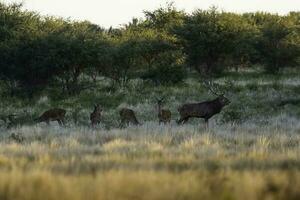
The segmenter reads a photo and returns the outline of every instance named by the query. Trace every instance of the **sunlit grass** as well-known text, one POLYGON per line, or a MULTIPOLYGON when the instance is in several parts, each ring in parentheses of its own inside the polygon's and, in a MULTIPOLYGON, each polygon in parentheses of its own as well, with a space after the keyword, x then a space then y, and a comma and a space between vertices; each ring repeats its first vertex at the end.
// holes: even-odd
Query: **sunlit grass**
POLYGON ((15 171, 7 173, 0 173, 0 199, 26 200, 45 199, 49 200, 62 199, 70 199, 74 200, 87 199, 104 199, 111 200, 126 199, 130 200, 135 199, 143 199, 147 200, 158 199, 164 200, 183 199, 244 199, 248 200, 257 199, 295 199, 299 198, 300 192, 300 173, 296 171, 287 172, 274 170, 266 172, 256 171, 220 171, 216 172, 198 171, 188 171, 181 173, 162 172, 150 171, 132 171, 123 170, 119 171, 109 171, 92 175, 74 176, 55 174, 43 171, 25 172, 15 171))
POLYGON ((283 129, 260 128, 259 130, 251 128, 246 124, 235 128, 223 126, 213 127, 208 131, 190 126, 156 126, 150 123, 140 127, 130 127, 126 129, 114 129, 110 130, 82 128, 66 128, 37 126, 16 128, 3 133, 0 143, 0 199, 14 200, 23 199, 102 199, 106 200, 129 199, 252 199, 297 199, 300 194, 300 136, 295 128, 288 132, 283 129), (25 138, 21 143, 9 137, 11 133, 18 133, 25 138))

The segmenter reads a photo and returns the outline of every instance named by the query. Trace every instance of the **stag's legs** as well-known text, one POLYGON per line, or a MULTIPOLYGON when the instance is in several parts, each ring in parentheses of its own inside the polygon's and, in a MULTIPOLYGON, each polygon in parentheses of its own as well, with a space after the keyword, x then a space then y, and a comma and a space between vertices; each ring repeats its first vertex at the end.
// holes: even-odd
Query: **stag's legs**
POLYGON ((101 123, 98 121, 92 121, 91 123, 91 127, 94 128, 101 123))
POLYGON ((184 117, 183 124, 184 124, 188 122, 189 118, 190 117, 186 117, 185 119, 184 117))
POLYGON ((56 121, 58 122, 60 126, 65 126, 65 123, 63 119, 57 119, 56 121))
POLYGON ((130 121, 126 120, 124 120, 123 123, 125 126, 129 126, 130 125, 130 121))
POLYGON ((178 125, 182 124, 182 123, 184 119, 182 118, 180 118, 177 122, 177 124, 180 124, 178 125))
POLYGON ((61 122, 64 127, 66 125, 64 117, 62 120, 61 118, 61 122))
POLYGON ((62 126, 62 123, 60 119, 55 120, 57 121, 60 126, 62 126))
POLYGON ((208 119, 205 119, 205 126, 206 130, 209 130, 209 124, 208 119))
POLYGON ((121 119, 120 125, 119 125, 122 129, 124 126, 128 126, 128 122, 124 119, 121 119))
POLYGON ((171 120, 162 120, 164 121, 160 121, 161 124, 161 122, 165 125, 166 125, 171 123, 171 120))
POLYGON ((186 118, 180 118, 177 123, 180 124, 185 124, 189 119, 189 117, 184 117, 186 118))
POLYGON ((12 128, 13 124, 12 122, 9 122, 7 126, 7 130, 8 129, 12 128))
POLYGON ((137 121, 133 121, 133 124, 136 126, 140 125, 140 123, 136 120, 137 121))

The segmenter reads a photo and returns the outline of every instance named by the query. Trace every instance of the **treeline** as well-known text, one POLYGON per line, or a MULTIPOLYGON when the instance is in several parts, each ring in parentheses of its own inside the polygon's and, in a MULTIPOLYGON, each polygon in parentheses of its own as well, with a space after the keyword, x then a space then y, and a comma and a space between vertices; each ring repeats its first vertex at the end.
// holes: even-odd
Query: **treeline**
POLYGON ((267 13, 250 13, 238 14, 220 11, 214 7, 208 10, 197 10, 190 14, 178 10, 172 5, 152 11, 145 11, 144 19, 135 19, 119 28, 113 28, 105 29, 88 21, 78 22, 55 17, 41 16, 37 13, 28 11, 22 11, 22 5, 16 4, 7 5, 0 2, 0 79, 12 96, 22 94, 26 94, 29 98, 49 87, 61 88, 61 92, 71 95, 77 94, 81 91, 95 86, 99 77, 107 77, 117 84, 125 85, 130 78, 138 78, 150 80, 157 84, 176 83, 184 79, 187 71, 194 70, 199 72, 199 76, 210 76, 224 72, 229 69, 238 69, 258 65, 263 66, 267 73, 279 73, 283 68, 299 66, 300 48, 300 12, 291 12, 285 16, 267 13))

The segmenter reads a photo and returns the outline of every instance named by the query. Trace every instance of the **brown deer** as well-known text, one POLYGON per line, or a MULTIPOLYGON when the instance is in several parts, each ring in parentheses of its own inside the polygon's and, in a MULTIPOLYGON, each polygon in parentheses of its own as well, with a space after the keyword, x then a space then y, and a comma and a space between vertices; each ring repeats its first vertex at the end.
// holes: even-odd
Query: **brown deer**
POLYGON ((92 127, 93 127, 98 124, 100 123, 101 119, 101 115, 102 109, 99 104, 96 104, 94 107, 94 111, 90 114, 90 118, 92 127))
POLYGON ((133 110, 126 108, 122 108, 119 113, 121 118, 121 125, 129 125, 130 123, 134 125, 141 125, 138 121, 133 110))
POLYGON ((195 103, 185 104, 178 108, 179 114, 180 114, 180 118, 177 122, 178 124, 182 124, 186 123, 189 119, 190 118, 204 118, 205 120, 206 128, 208 128, 208 122, 210 118, 216 114, 220 113, 223 107, 231 103, 230 102, 224 95, 225 94, 218 94, 211 88, 208 89, 214 94, 218 96, 216 99, 210 101, 206 101, 198 103, 195 103))
POLYGON ((42 122, 46 122, 49 126, 50 121, 57 121, 61 126, 64 125, 65 125, 65 119, 66 110, 58 108, 55 108, 48 110, 44 112, 41 116, 34 120, 38 123, 42 122))
POLYGON ((171 114, 170 110, 162 109, 162 105, 164 100, 163 98, 156 98, 158 107, 158 114, 159 124, 163 123, 165 124, 170 123, 171 119, 171 114))

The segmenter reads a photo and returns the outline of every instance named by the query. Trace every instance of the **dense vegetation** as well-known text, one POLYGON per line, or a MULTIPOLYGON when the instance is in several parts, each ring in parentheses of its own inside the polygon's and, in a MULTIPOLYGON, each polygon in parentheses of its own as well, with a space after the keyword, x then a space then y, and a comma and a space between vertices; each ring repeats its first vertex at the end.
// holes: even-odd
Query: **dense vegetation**
POLYGON ((42 93, 46 90, 53 89, 63 94, 64 98, 68 95, 77 95, 86 90, 95 88, 100 76, 111 80, 115 85, 126 86, 129 80, 138 78, 151 81, 155 85, 181 82, 194 71, 198 72, 197 77, 204 78, 222 74, 230 69, 238 70, 252 67, 256 65, 261 66, 269 73, 280 73, 286 67, 294 67, 299 64, 300 46, 300 12, 292 12, 285 16, 266 13, 253 13, 237 14, 220 11, 213 7, 208 10, 197 10, 190 14, 178 10, 172 5, 152 11, 145 11, 144 19, 135 19, 119 28, 105 29, 88 21, 78 22, 49 16, 45 17, 33 12, 22 10, 22 5, 7 5, 0 3, 0 67, 1 93, 6 96, 31 98, 42 93))

